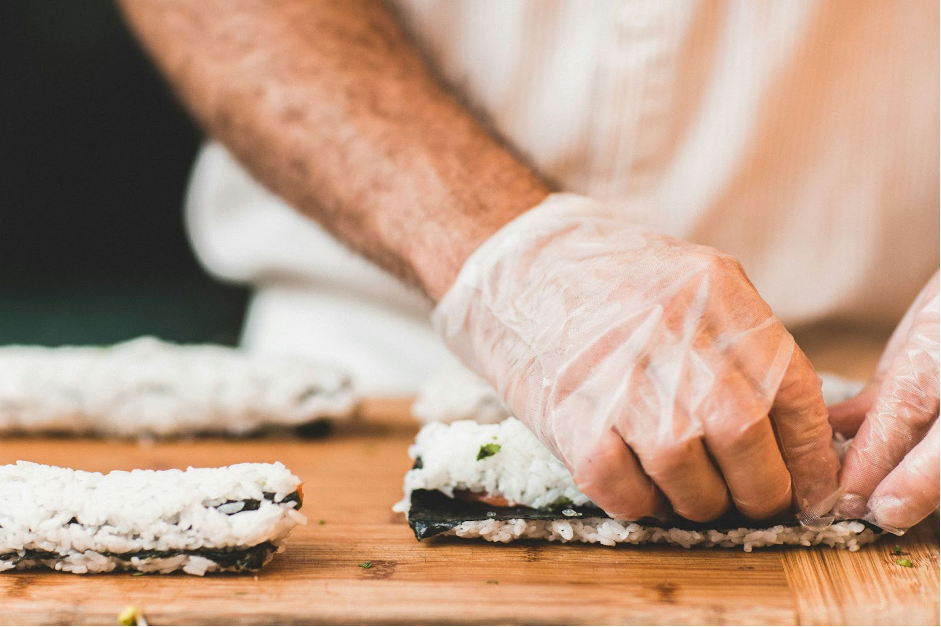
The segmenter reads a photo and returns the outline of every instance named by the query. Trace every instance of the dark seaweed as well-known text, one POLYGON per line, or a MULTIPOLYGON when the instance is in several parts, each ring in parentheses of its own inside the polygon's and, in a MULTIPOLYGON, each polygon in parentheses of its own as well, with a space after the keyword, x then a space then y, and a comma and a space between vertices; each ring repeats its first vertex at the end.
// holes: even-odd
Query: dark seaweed
MULTIPOLYGON (((476 501, 469 501, 452 498, 438 491, 428 490, 414 490, 411 495, 411 505, 407 520, 418 541, 449 531, 465 521, 522 519, 533 520, 546 520, 592 518, 609 518, 602 510, 594 507, 570 506, 564 509, 573 511, 574 515, 560 515, 559 509, 541 510, 524 506, 502 507, 476 501)), ((730 530, 742 527, 763 528, 779 525, 795 526, 799 524, 793 513, 759 521, 751 520, 733 511, 716 520, 706 523, 700 523, 677 517, 666 523, 652 519, 640 519, 638 524, 654 527, 683 529, 692 531, 713 530, 730 530)), ((864 521, 859 521, 878 532, 882 532, 879 528, 864 521)))
POLYGON ((319 439, 330 435, 333 429, 333 423, 326 419, 319 419, 315 421, 294 427, 294 432, 298 437, 306 439, 319 439))
MULTIPOLYGON (((470 501, 452 498, 438 491, 428 490, 414 490, 411 495, 411 503, 408 521, 418 540, 429 538, 449 530, 466 521, 493 519, 498 520, 521 519, 540 520, 555 520, 560 518, 559 510, 540 510, 524 506, 502 507, 476 501, 470 501)), ((578 515, 573 517, 607 517, 602 510, 590 507, 570 507, 578 515)))
MULTIPOLYGON (((268 554, 277 550, 276 546, 268 541, 246 549, 201 549, 191 550, 147 551, 123 553, 100 552, 103 555, 129 561, 133 556, 142 559, 164 558, 182 555, 191 555, 203 557, 212 560, 224 568, 236 568, 238 572, 249 570, 259 570, 263 565, 268 554)), ((62 559, 66 557, 53 552, 33 550, 26 550, 24 556, 16 552, 0 554, 0 561, 12 561, 14 565, 25 560, 43 560, 62 559)))
MULTIPOLYGON (((241 510, 227 515, 232 515, 246 511, 259 510, 261 502, 256 499, 243 499, 237 500, 227 501, 217 507, 236 502, 242 502, 243 506, 241 510)), ((301 509, 303 502, 298 490, 284 497, 279 503, 287 503, 293 501, 295 505, 294 509, 298 510, 301 509)), ((264 492, 263 496, 265 500, 274 502, 275 493, 269 492, 264 492)))

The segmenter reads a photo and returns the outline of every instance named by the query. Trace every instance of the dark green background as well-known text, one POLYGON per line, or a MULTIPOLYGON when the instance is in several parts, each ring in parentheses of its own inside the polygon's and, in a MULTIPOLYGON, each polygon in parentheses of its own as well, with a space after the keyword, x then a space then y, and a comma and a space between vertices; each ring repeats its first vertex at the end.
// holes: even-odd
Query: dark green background
POLYGON ((176 341, 236 342, 246 301, 246 290, 214 281, 199 267, 190 250, 182 225, 182 196, 201 136, 136 44, 111 0, 3 0, 0 5, 0 205, 4 221, 0 227, 0 343, 109 343, 146 333, 176 341))

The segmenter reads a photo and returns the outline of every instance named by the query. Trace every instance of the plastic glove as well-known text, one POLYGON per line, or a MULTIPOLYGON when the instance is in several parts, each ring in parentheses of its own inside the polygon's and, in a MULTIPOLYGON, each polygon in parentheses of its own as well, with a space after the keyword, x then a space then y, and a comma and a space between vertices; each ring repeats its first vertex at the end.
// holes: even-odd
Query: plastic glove
POLYGON ((763 519, 791 507, 793 494, 801 508, 835 491, 839 464, 817 376, 807 359, 732 258, 713 249, 684 242, 617 219, 596 202, 576 195, 556 194, 504 227, 472 254, 432 315, 436 328, 454 352, 492 384, 515 413, 569 467, 580 489, 611 516, 624 520, 666 516, 670 510, 695 521, 709 521, 724 513, 731 501, 748 517, 763 519))
POLYGON ((939 277, 937 272, 916 299, 894 332, 880 361, 873 379, 857 397, 830 407, 830 419, 835 430, 855 438, 848 449, 841 474, 841 498, 832 512, 836 517, 863 518, 889 531, 902 533, 939 507, 939 386, 939 277))

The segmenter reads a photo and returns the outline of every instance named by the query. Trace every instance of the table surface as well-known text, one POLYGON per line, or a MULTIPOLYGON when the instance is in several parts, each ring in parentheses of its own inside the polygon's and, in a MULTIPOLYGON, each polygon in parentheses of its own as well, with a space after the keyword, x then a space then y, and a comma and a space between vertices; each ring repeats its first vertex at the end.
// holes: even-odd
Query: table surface
MULTIPOLYGON (((307 526, 294 530, 286 550, 257 575, 186 576, 76 575, 47 572, 17 572, 0 574, 0 623, 113 623, 121 609, 130 604, 140 607, 151 624, 385 623, 610 623, 939 624, 939 521, 936 514, 901 538, 890 537, 854 553, 824 548, 772 548, 746 553, 738 549, 688 549, 657 546, 608 548, 595 545, 497 544, 449 539, 416 542, 402 515, 389 509, 401 496, 402 476, 410 464, 406 451, 417 429, 405 401, 386 400, 367 403, 357 423, 337 427, 331 437, 315 440, 288 438, 235 440, 205 439, 143 444, 85 439, 9 438, 0 441, 0 464, 22 459, 90 470, 215 466, 241 462, 283 462, 305 481, 307 526), (915 566, 909 569, 894 564, 892 545, 900 544, 915 566)), ((843 374, 865 377, 878 354, 844 362, 843 374)))

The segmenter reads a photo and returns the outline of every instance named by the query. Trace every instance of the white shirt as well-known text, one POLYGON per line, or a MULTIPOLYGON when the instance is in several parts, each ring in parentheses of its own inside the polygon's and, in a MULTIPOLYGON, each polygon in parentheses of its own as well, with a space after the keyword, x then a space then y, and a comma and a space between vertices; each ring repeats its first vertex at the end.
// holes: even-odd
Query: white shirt
MULTIPOLYGON (((938 4, 934 2, 784 0, 772 1, 399 0, 404 19, 445 76, 487 114, 497 129, 565 190, 593 196, 618 209, 626 219, 734 254, 779 318, 791 326, 832 318, 866 324, 893 325, 939 264, 938 4)), ((257 285, 244 339, 249 348, 272 352, 299 352, 351 368, 366 393, 408 393, 449 358, 426 324, 430 305, 417 293, 345 249, 315 223, 299 215, 263 189, 219 146, 208 146, 197 161, 187 205, 190 232, 200 258, 216 275, 257 285)))

